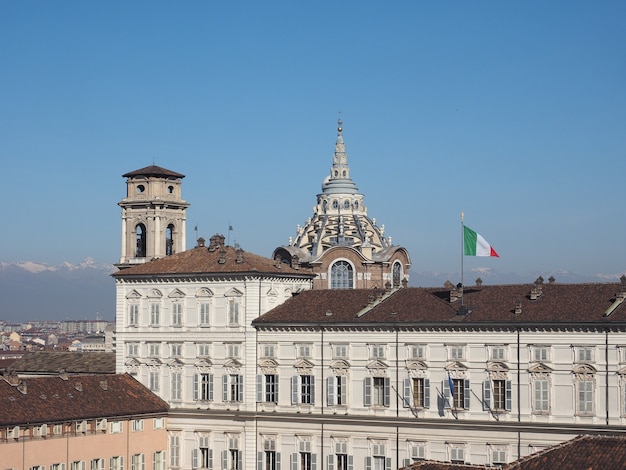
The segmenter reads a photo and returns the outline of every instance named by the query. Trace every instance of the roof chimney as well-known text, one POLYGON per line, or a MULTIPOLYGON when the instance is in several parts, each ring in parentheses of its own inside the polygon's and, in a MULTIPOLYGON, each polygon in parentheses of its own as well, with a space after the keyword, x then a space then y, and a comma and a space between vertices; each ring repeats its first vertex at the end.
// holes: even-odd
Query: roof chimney
POLYGON ((21 392, 22 394, 26 395, 27 393, 27 385, 25 380, 21 380, 17 386, 17 390, 21 392))
POLYGON ((83 385, 81 381, 77 381, 74 386, 74 387, 77 391, 82 392, 83 390, 83 385))
POLYGON ((236 263, 241 264, 243 261, 243 249, 239 248, 237 248, 236 251, 236 263))
POLYGON ((199 237, 197 241, 197 246, 200 247, 204 247, 205 245, 205 239, 203 237, 199 237))
POLYGON ((536 281, 531 289, 530 294, 530 300, 537 300, 542 294, 543 283, 537 283, 537 281, 536 281))
POLYGON ((478 287, 482 286, 483 281, 482 280, 480 277, 478 278, 477 278, 475 282, 478 287))
POLYGON ((548 278, 549 284, 554 284, 556 280, 553 276, 550 276, 549 280, 548 278))
POLYGON ((107 391, 108 389, 108 383, 106 379, 102 379, 104 380, 100 380, 99 385, 102 390, 107 391))
POLYGON ((521 301, 517 301, 515 304, 515 312, 514 310, 515 315, 520 315, 522 312, 522 305, 521 301))

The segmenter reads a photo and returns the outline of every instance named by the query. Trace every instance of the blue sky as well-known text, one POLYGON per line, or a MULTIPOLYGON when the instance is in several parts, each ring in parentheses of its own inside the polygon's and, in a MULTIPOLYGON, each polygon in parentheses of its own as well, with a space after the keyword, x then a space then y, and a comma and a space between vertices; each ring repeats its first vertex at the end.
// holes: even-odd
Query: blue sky
POLYGON ((188 247, 193 246, 194 224, 205 238, 234 226, 230 239, 253 253, 268 256, 307 220, 331 165, 338 114, 341 110, 352 178, 366 198, 369 213, 397 243, 409 249, 415 271, 458 271, 460 267, 460 212, 465 211, 465 223, 486 238, 500 254, 500 259, 466 258, 465 268, 487 267, 504 272, 540 272, 561 269, 580 274, 620 274, 626 271, 626 213, 624 197, 626 158, 626 1, 531 1, 412 1, 130 2, 0 2, 0 170, 4 185, 3 223, 0 232, 0 261, 79 262, 89 256, 105 264, 120 260, 120 200, 126 195, 122 174, 154 163, 186 175, 182 192, 188 203, 188 247))

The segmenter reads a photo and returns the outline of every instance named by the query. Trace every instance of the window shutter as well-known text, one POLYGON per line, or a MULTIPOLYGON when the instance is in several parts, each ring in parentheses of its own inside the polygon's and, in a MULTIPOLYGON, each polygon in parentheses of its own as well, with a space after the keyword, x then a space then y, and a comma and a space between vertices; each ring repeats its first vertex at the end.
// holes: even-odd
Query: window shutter
POLYGON ((298 454, 296 453, 292 453, 291 456, 291 470, 298 470, 298 454))
POLYGON ((292 376, 291 381, 291 403, 294 404, 298 404, 299 402, 299 392, 298 388, 299 376, 295 375, 297 376, 292 376))
POLYGON ((508 379, 505 383, 506 388, 505 407, 506 411, 511 411, 512 409, 512 382, 508 379))
POLYGON ((257 452, 257 470, 263 470, 263 452, 257 452))
POLYGON ((317 470, 317 455, 318 454, 315 453, 311 454, 311 470, 317 470))
MULTIPOLYGON (((238 375, 238 385, 237 390, 238 388, 238 394, 237 401, 239 402, 243 402, 243 375, 238 375)), ((238 467, 241 468, 241 467, 242 466, 238 467)))
POLYGON ((259 374, 256 377, 256 399, 257 403, 263 402, 263 376, 259 374))
POLYGON ((315 376, 313 375, 311 375, 311 387, 310 391, 311 399, 311 403, 312 405, 315 404, 315 376))
POLYGON ((484 381, 483 382, 483 410, 488 412, 491 408, 492 392, 491 382, 490 380, 486 380, 484 381))
POLYGON ((193 400, 198 402, 199 398, 199 384, 200 382, 199 378, 199 374, 194 374, 193 379, 193 400))
POLYGON ((406 407, 410 407, 413 405, 412 400, 411 385, 412 379, 410 378, 405 378, 403 381, 403 407, 408 408, 406 407))
POLYGON ((238 469, 242 469, 243 468, 242 464, 243 458, 243 452, 241 451, 237 451, 237 467, 238 469))
POLYGON ((452 400, 451 399, 449 380, 444 379, 442 382, 442 387, 444 398, 444 404, 443 402, 444 409, 450 409, 452 400))
POLYGON ((279 377, 276 373, 276 375, 274 375, 274 386, 275 396, 274 398, 276 403, 278 403, 279 399, 279 377))
POLYGON ((348 470, 354 470, 354 459, 352 455, 349 455, 348 458, 348 470))
POLYGON ((392 468, 392 459, 390 458, 385 458, 385 469, 387 470, 391 470, 392 468))
POLYGON ((412 464, 412 463, 411 459, 406 458, 404 459, 403 460, 403 466, 406 467, 407 467, 412 464))
POLYGON ((464 387, 464 409, 469 409, 470 407, 470 382, 467 378, 463 381, 464 387))
POLYGON ((332 454, 327 456, 327 469, 330 470, 334 470, 334 454, 333 456, 332 454))
POLYGON ((424 408, 430 408, 430 382, 428 378, 424 378, 424 408))
POLYGON ((276 454, 276 470, 281 470, 281 454, 282 453, 278 452, 276 454))
POLYGON ((228 468, 228 450, 223 450, 222 453, 222 469, 227 470, 228 468))
POLYGON ((213 374, 209 374, 209 401, 213 401, 214 399, 214 378, 213 374))
POLYGON ((390 406, 390 378, 385 378, 384 381, 384 406, 390 406))
POLYGON ((223 375, 223 401, 225 402, 229 401, 228 390, 228 375, 223 375))
POLYGON ((209 467, 209 469, 212 469, 213 467, 213 451, 212 449, 208 449, 209 467))
POLYGON ((346 405, 347 403, 347 377, 345 376, 341 376, 337 378, 339 379, 341 383, 341 404, 346 405))
MULTIPOLYGON (((330 406, 335 405, 335 397, 334 399, 336 387, 335 386, 335 380, 336 380, 335 376, 329 376, 327 380, 327 395, 328 405, 330 406)), ((337 379, 341 380, 341 377, 337 377, 337 379)))
POLYGON ((372 458, 370 457, 365 457, 365 470, 372 470, 372 458))
POLYGON ((364 406, 368 407, 371 406, 371 385, 372 381, 371 377, 366 377, 364 380, 364 406))

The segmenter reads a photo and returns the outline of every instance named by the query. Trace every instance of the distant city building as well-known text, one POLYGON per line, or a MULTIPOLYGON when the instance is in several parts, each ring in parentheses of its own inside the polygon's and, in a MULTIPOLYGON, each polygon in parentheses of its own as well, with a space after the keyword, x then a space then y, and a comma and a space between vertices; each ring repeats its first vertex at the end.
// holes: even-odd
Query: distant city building
POLYGON ((68 320, 60 322, 60 332, 65 334, 88 333, 104 332, 106 328, 115 323, 104 320, 68 320))

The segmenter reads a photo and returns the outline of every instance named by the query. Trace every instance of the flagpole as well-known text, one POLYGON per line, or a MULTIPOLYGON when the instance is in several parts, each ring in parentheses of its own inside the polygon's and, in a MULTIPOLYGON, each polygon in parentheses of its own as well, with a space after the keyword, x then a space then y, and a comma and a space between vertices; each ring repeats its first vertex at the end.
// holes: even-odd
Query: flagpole
POLYGON ((463 295, 464 291, 464 214, 465 213, 461 212, 461 308, 464 304, 464 299, 463 295))

